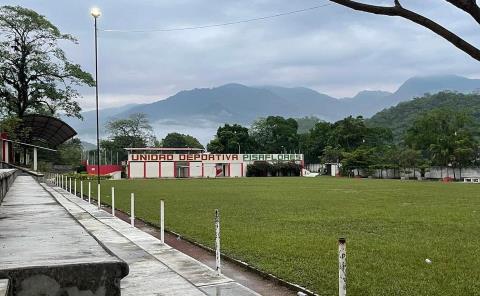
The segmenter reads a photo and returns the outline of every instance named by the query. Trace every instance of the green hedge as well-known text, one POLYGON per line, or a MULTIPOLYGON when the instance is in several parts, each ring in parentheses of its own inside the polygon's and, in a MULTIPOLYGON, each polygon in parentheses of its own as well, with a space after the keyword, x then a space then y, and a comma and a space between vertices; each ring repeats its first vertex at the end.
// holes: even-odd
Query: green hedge
POLYGON ((300 176, 302 168, 302 166, 293 162, 267 163, 269 162, 256 162, 247 166, 247 177, 256 177, 279 176, 300 176))

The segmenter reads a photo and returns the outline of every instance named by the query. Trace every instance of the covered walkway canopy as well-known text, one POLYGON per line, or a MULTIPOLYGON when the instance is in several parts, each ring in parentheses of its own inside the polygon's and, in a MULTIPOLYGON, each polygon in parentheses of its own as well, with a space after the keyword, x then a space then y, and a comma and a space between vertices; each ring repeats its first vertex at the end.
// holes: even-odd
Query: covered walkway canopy
POLYGON ((43 115, 33 115, 24 115, 20 130, 26 130, 28 135, 24 142, 33 143, 37 141, 44 143, 47 146, 56 148, 56 147, 77 135, 77 132, 71 127, 63 121, 54 117, 43 115))
POLYGON ((50 116, 33 114, 31 115, 25 115, 16 130, 19 135, 24 135, 19 137, 20 141, 10 140, 5 132, 0 135, 0 161, 7 163, 14 162, 15 158, 13 144, 16 144, 24 148, 23 156, 25 157, 25 165, 28 165, 29 161, 29 155, 26 151, 27 148, 33 148, 33 170, 37 172, 37 149, 42 149, 52 151, 63 143, 74 137, 77 133, 74 129, 60 119, 50 116))

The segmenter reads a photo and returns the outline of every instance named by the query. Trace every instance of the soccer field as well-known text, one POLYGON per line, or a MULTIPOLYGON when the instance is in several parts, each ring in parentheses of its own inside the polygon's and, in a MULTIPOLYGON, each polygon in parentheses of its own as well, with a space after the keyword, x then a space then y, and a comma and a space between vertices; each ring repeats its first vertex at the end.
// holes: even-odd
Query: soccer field
POLYGON ((130 192, 134 192, 136 201, 135 212, 137 217, 158 225, 160 199, 165 199, 167 228, 210 247, 214 247, 214 209, 218 208, 221 214, 222 252, 289 281, 302 285, 321 295, 338 295, 338 279, 337 238, 347 237, 348 295, 480 295, 480 185, 470 184, 389 180, 322 178, 261 178, 104 181, 102 187, 102 202, 110 203, 110 186, 116 186, 116 208, 130 212, 130 192), (425 262, 426 258, 432 259, 432 265, 425 262))

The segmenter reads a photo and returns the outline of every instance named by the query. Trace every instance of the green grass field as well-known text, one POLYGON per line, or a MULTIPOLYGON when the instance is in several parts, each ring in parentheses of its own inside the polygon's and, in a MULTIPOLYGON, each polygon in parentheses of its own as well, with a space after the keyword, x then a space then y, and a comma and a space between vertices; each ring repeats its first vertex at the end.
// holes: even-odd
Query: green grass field
POLYGON ((180 180, 139 180, 105 181, 102 187, 102 202, 110 203, 110 186, 116 187, 116 207, 130 212, 130 192, 136 192, 136 216, 158 225, 160 198, 166 202, 166 227, 184 236, 212 247, 214 243, 214 208, 220 208, 222 227, 222 251, 227 254, 287 280, 309 288, 321 295, 338 295, 337 239, 343 236, 347 237, 348 295, 480 295, 480 186, 472 184, 446 184, 439 182, 326 178, 263 178, 180 180), (426 257, 434 261, 430 265, 425 263, 426 257))

